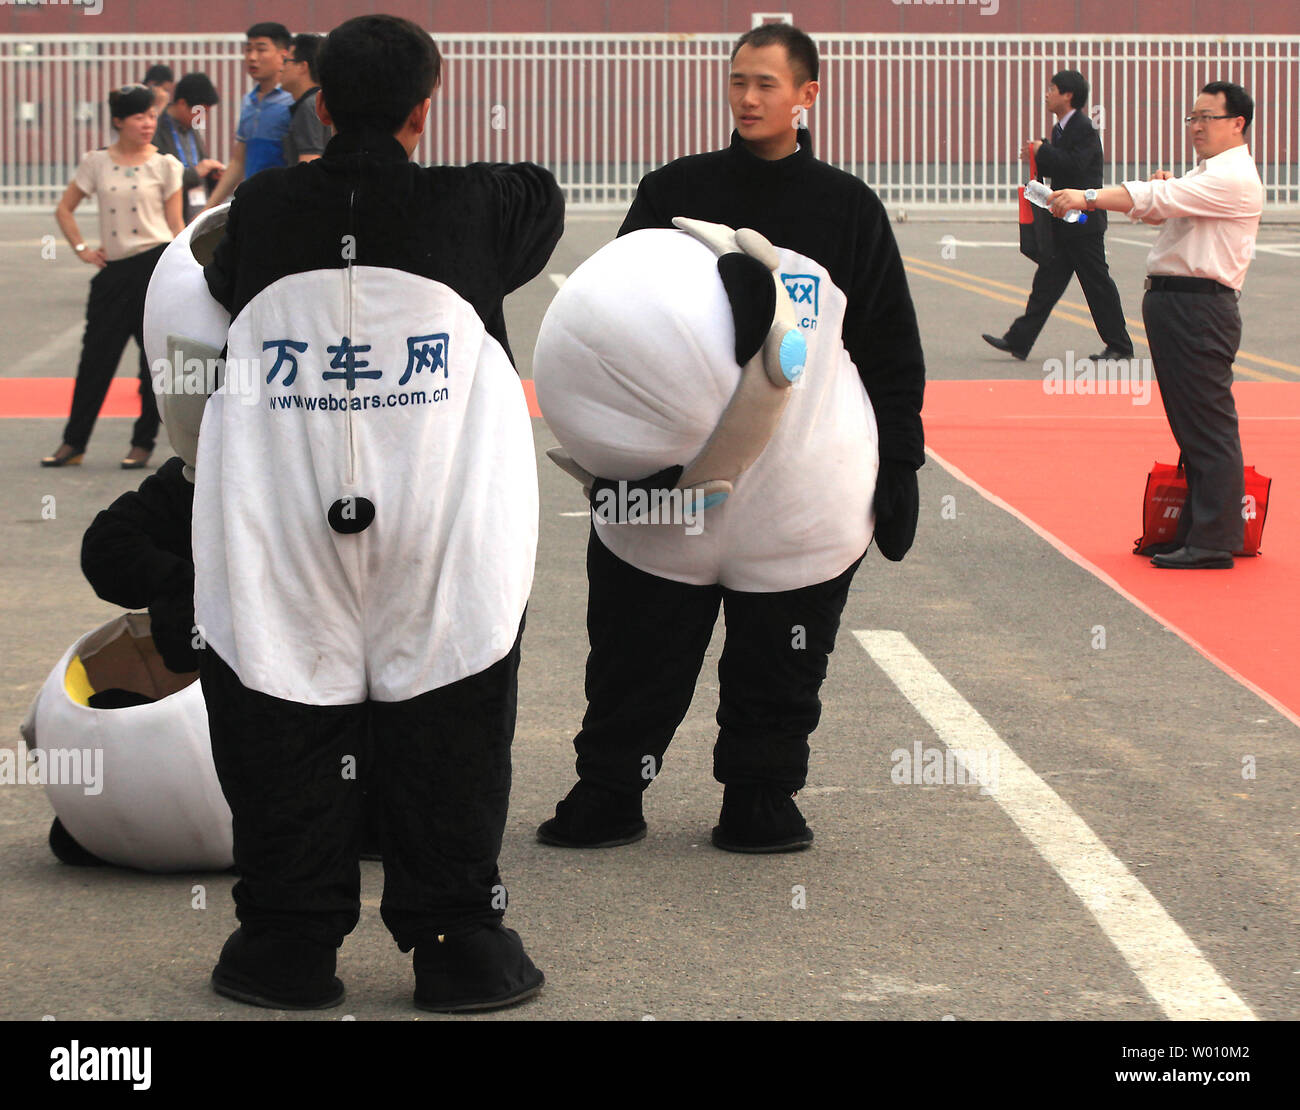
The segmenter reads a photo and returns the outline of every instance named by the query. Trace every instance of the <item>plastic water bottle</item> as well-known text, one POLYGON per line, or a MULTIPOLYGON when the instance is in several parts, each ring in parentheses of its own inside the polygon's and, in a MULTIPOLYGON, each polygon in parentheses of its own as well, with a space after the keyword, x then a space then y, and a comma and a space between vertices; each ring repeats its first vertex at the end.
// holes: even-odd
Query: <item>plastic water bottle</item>
MULTIPOLYGON (((1027 201, 1043 209, 1050 209, 1049 199, 1052 192, 1043 182, 1036 179, 1027 183, 1024 187, 1024 194, 1027 201)), ((1087 219, 1087 214, 1077 210, 1071 210, 1062 218, 1068 223, 1085 223, 1087 219)))

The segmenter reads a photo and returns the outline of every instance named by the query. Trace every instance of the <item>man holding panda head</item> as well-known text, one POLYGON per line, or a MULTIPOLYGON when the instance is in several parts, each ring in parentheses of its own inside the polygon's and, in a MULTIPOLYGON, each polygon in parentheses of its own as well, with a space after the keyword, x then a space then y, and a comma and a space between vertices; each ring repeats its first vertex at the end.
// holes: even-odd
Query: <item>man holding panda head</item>
MULTIPOLYGON (((820 719, 819 696, 852 577, 873 536, 885 557, 899 561, 913 543, 918 513, 917 469, 924 463, 921 412, 924 366, 918 328, 900 255, 882 202, 862 181, 813 158, 810 132, 796 124, 819 94, 817 49, 807 34, 786 24, 769 24, 742 35, 731 56, 729 98, 735 129, 729 149, 679 159, 644 177, 619 234, 673 226, 674 216, 756 230, 778 249, 780 277, 794 303, 807 352, 807 366, 774 434, 727 502, 703 513, 716 538, 594 519, 588 546, 590 652, 586 672, 587 711, 576 739, 578 782, 537 832, 542 843, 571 848, 611 847, 641 839, 647 832, 640 801, 688 707, 721 605, 728 633, 719 665, 720 699, 714 773, 725 789, 714 845, 737 852, 784 852, 808 847, 814 837, 792 797, 806 782, 810 735, 820 719), (731 555, 707 556, 726 534, 731 555)), ((534 365, 541 400, 545 324, 534 365)))

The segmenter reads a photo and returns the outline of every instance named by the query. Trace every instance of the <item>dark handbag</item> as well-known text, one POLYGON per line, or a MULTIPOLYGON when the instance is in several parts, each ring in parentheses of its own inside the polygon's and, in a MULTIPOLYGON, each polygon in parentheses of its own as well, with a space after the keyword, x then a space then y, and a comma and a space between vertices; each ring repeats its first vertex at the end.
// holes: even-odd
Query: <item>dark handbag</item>
MULTIPOLYGON (((1049 211, 1032 204, 1025 198, 1023 185, 1018 188, 1020 233, 1020 253, 1040 265, 1051 260, 1055 252, 1052 223, 1053 217, 1049 211)), ((1030 178, 1037 178, 1036 159, 1030 156, 1030 178)))

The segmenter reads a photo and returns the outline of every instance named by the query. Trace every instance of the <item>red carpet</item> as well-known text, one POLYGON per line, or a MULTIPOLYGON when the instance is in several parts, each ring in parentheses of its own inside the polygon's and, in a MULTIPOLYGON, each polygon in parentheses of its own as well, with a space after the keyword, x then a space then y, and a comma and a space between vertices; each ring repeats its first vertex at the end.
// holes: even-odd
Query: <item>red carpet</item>
MULTIPOLYGON (((0 378, 0 417, 29 418, 67 418, 70 410, 74 378, 0 378)), ((104 417, 138 417, 140 410, 137 380, 118 377, 113 380, 100 415, 104 417)))
POLYGON ((1136 407, 1129 396, 1047 396, 1040 381, 927 382, 924 412, 927 442, 936 455, 1081 557, 1087 568, 1106 577, 1222 667, 1258 689, 1280 711, 1300 725, 1300 517, 1295 490, 1300 489, 1300 383, 1238 383, 1233 387, 1239 411, 1245 462, 1274 480, 1260 557, 1239 560, 1231 571, 1164 571, 1129 553, 1141 530, 1141 508, 1146 476, 1153 461, 1175 463, 1178 455, 1154 384, 1150 404, 1136 407))

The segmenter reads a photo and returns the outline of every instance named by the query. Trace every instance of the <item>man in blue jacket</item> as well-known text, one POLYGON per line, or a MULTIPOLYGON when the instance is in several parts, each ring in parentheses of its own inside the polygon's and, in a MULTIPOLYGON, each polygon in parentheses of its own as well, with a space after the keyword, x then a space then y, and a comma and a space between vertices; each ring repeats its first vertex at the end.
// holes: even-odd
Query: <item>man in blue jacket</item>
POLYGON ((213 208, 225 202, 240 183, 265 169, 284 165, 284 139, 289 129, 294 97, 279 84, 292 39, 289 30, 278 22, 257 23, 248 29, 244 54, 248 74, 257 83, 243 98, 231 158, 206 207, 213 208))

